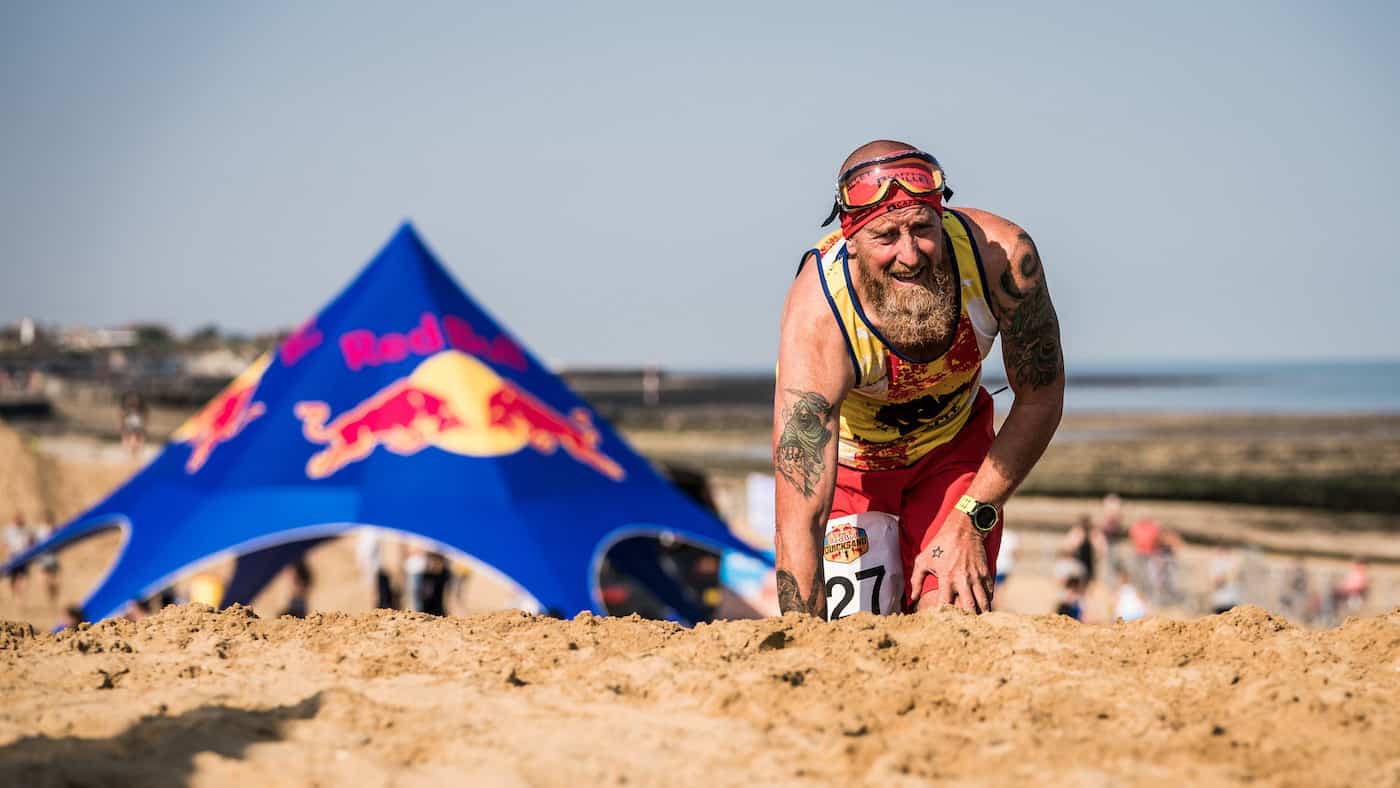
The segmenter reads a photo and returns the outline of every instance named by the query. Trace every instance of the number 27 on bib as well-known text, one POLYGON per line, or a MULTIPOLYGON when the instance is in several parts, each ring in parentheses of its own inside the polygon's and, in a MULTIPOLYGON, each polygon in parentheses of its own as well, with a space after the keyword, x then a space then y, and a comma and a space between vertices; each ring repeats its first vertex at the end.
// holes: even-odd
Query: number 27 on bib
POLYGON ((880 512, 869 512, 832 519, 828 522, 823 545, 823 559, 828 616, 832 620, 863 612, 884 615, 901 612, 904 586, 900 557, 898 519, 893 515, 880 512))

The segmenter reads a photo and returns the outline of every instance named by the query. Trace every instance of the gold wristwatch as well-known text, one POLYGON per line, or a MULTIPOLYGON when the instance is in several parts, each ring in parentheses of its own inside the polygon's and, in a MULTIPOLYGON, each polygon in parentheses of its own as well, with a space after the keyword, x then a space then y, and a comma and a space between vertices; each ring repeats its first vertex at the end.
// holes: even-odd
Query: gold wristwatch
POLYGON ((971 521, 975 529, 983 534, 990 532, 1000 520, 1000 514, 996 506, 981 502, 968 495, 963 495, 955 506, 957 510, 969 515, 971 521))

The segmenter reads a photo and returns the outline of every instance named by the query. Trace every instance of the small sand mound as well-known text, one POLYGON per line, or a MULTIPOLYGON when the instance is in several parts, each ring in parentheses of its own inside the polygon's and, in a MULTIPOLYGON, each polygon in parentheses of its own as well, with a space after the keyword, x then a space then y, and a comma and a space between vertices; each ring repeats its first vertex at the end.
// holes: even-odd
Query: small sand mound
POLYGON ((132 783, 406 785, 440 781, 571 786, 598 783, 731 785, 810 780, 828 784, 921 782, 1130 783, 1395 784, 1400 772, 1400 611, 1321 632, 1296 628, 1256 607, 1191 622, 1156 620, 1088 628, 1061 618, 957 613, 879 618, 859 616, 828 625, 800 617, 707 624, 688 630, 664 622, 582 615, 567 622, 510 611, 460 620, 386 611, 267 620, 242 607, 223 612, 185 605, 140 622, 112 621, 50 636, 12 625, 0 629, 0 689, 7 703, 0 725, 0 784, 42 785, 101 782, 132 783))

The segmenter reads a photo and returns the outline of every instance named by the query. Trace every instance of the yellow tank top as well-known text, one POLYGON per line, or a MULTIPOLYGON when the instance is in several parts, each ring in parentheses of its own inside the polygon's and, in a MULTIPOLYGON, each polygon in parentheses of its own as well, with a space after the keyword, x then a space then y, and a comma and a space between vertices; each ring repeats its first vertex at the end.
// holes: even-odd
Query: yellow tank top
POLYGON ((823 291, 842 330, 856 377, 855 386, 845 399, 840 412, 839 463, 860 470, 885 470, 913 465, 929 451, 954 439, 967 421, 980 386, 981 361, 989 353, 998 328, 986 301, 987 281, 965 217, 947 208, 942 219, 944 234, 954 253, 959 281, 959 317, 954 341, 942 357, 926 363, 913 361, 895 352, 868 320, 852 286, 846 241, 839 230, 824 237, 811 252, 819 257, 823 291))

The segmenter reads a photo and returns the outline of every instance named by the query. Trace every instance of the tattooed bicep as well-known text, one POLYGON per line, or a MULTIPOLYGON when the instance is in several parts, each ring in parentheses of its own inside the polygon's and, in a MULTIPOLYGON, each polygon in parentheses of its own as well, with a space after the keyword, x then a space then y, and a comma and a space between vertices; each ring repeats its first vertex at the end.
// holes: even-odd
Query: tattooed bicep
POLYGON ((1038 389, 1056 382, 1062 377, 1063 368, 1058 319, 1050 299, 1037 247, 1029 235, 1021 231, 1012 245, 1006 268, 999 277, 997 298, 1000 309, 1000 325, 1007 372, 1012 384, 1038 389))
POLYGON ((794 389, 784 389, 784 402, 781 414, 781 428, 774 450, 775 469, 806 497, 814 495, 825 467, 827 446, 833 436, 835 406, 819 392, 794 389))

